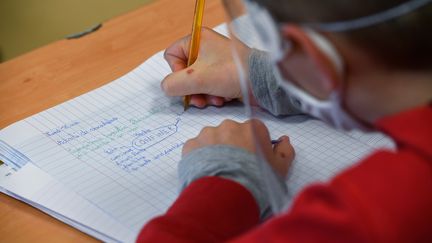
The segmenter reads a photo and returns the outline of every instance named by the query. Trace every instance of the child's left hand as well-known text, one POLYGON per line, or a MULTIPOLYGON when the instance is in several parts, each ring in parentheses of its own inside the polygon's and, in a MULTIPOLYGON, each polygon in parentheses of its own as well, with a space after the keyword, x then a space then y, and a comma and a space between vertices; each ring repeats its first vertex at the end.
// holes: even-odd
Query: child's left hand
POLYGON ((240 123, 230 120, 226 120, 216 127, 205 127, 196 138, 191 139, 186 142, 183 148, 182 154, 184 156, 193 150, 212 145, 228 145, 242 148, 252 153, 256 153, 255 139, 259 139, 259 142, 262 146, 267 160, 275 170, 277 172, 282 176, 286 176, 286 175, 295 155, 294 149, 290 143, 288 136, 281 137, 278 144, 272 146, 270 136, 267 128, 264 123, 258 120, 249 120, 244 123, 240 123))

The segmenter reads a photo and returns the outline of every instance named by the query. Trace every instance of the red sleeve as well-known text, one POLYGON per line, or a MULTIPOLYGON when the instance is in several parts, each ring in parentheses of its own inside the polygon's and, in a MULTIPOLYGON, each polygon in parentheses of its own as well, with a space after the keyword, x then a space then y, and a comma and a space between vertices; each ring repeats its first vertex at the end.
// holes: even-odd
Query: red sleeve
POLYGON ((166 214, 151 221, 141 232, 137 242, 220 242, 240 236, 236 241, 243 242, 268 242, 272 241, 301 242, 432 242, 432 233, 430 229, 432 222, 432 164, 419 156, 411 153, 400 152, 396 154, 382 152, 376 154, 356 167, 339 175, 328 185, 319 185, 311 186, 298 196, 290 212, 269 221, 253 230, 250 229, 258 223, 258 208, 251 194, 239 184, 222 178, 208 177, 195 181, 183 192, 166 214))
POLYGON ((251 193, 241 185, 233 181, 217 177, 204 177, 190 184, 181 194, 165 215, 155 218, 148 223, 141 232, 136 242, 219 242, 224 241, 241 234, 249 230, 259 222, 259 209, 251 193))
POLYGON ((395 153, 381 152, 374 155, 356 167, 345 172, 338 176, 328 185, 317 185, 310 187, 300 194, 290 212, 269 221, 260 227, 235 240, 241 242, 272 242, 276 241, 293 242, 432 242, 432 162, 412 153, 406 152, 395 153))

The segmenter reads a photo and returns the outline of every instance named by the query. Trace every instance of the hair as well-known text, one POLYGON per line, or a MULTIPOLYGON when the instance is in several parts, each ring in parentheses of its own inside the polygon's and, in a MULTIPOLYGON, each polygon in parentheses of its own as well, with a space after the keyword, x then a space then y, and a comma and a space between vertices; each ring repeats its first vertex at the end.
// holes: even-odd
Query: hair
MULTIPOLYGON (((331 33, 336 36, 341 35, 350 42, 368 52, 371 57, 379 59, 379 61, 390 66, 396 66, 400 68, 419 69, 432 69, 432 4, 428 4, 400 17, 376 25, 354 30, 350 30, 345 32, 331 33)), ((301 23, 317 23, 333 22, 354 19, 381 12, 408 1, 405 0, 303 0, 254 0, 268 10, 276 21, 280 23, 292 22, 301 23)))

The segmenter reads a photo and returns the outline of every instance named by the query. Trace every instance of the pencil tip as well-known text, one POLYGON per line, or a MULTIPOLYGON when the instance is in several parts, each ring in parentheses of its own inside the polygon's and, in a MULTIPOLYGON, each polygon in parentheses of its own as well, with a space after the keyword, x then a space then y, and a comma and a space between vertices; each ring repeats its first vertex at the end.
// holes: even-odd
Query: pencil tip
POLYGON ((184 96, 183 99, 183 103, 184 111, 185 111, 189 108, 190 102, 190 96, 184 96))

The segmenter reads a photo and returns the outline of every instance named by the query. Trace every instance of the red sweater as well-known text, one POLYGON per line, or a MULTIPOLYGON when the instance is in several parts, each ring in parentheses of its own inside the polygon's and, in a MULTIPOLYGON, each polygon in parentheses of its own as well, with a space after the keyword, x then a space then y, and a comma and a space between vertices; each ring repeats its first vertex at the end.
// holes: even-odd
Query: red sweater
POLYGON ((398 148, 396 152, 384 151, 377 151, 356 166, 338 175, 328 184, 313 185, 304 190, 297 198, 290 211, 259 225, 259 214, 258 207, 249 191, 236 182, 216 177, 205 177, 194 182, 185 189, 166 214, 152 220, 142 229, 137 242, 217 242, 229 240, 239 242, 268 242, 273 241, 282 242, 432 242, 432 106, 427 106, 382 119, 377 124, 378 129, 388 134, 396 141, 398 148))

